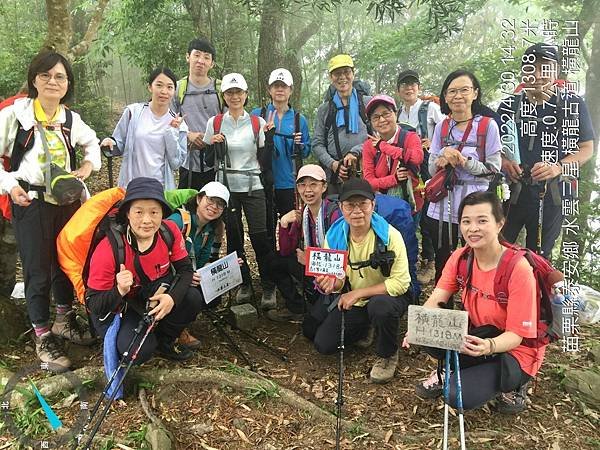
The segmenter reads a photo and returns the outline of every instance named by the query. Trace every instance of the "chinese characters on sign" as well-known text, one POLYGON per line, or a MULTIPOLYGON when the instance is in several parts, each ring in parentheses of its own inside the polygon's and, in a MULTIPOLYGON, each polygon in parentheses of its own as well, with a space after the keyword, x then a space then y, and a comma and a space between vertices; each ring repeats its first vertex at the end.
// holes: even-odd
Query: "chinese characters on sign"
POLYGON ((414 305, 410 305, 408 309, 408 330, 407 339, 410 344, 419 345, 450 350, 459 351, 468 329, 468 314, 466 311, 432 308, 426 308, 422 306, 414 305))
POLYGON ((311 247, 307 247, 305 252, 306 256, 305 275, 309 276, 326 275, 334 276, 338 278, 344 278, 347 264, 347 251, 334 250, 311 247))
POLYGON ((240 267, 238 261, 237 253, 234 252, 226 256, 197 270, 201 280, 200 284, 205 301, 207 304, 219 296, 227 292, 242 283, 242 277, 240 267))

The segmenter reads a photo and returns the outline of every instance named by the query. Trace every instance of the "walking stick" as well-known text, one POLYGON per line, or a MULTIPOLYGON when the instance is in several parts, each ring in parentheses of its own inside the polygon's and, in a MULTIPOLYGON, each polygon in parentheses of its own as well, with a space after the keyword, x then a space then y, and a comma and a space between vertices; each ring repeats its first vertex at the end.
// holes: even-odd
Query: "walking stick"
POLYGON ((106 146, 102 146, 101 149, 102 154, 107 158, 108 170, 109 184, 110 189, 114 186, 113 167, 113 156, 110 147, 106 146))
POLYGON ((445 373, 443 389, 444 404, 444 418, 443 441, 443 450, 448 450, 448 443, 449 425, 448 421, 449 417, 449 396, 450 374, 450 361, 451 351, 446 349, 445 358, 445 373))
POLYGON ((546 194, 547 186, 547 182, 544 180, 542 189, 540 190, 539 199, 538 215, 537 238, 536 244, 537 248, 537 253, 543 256, 542 251, 542 237, 543 219, 544 203, 544 199, 546 194))
POLYGON ((460 436, 461 450, 466 450, 465 439, 464 418, 464 414, 462 394, 462 385, 460 371, 459 356, 457 351, 453 351, 455 375, 456 377, 457 401, 457 405, 459 413, 459 422, 460 436))
POLYGON ((340 446, 342 423, 342 409, 344 401, 343 398, 343 389, 344 367, 344 357, 343 353, 344 351, 345 329, 345 310, 341 309, 341 323, 339 353, 339 374, 337 396, 336 402, 337 408, 336 437, 336 450, 340 450, 340 446))

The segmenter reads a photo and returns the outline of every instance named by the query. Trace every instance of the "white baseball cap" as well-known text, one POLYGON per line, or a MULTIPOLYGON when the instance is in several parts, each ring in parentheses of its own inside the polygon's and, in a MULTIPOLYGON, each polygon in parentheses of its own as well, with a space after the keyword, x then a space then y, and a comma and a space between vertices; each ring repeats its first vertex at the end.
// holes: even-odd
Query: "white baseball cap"
POLYGON ((226 186, 219 182, 213 181, 206 184, 198 193, 205 193, 206 196, 211 197, 216 197, 222 199, 227 205, 230 198, 230 194, 226 186))
POLYGON ((293 79, 292 75, 289 70, 283 68, 279 68, 272 71, 269 77, 268 84, 270 86, 276 81, 280 81, 287 85, 287 86, 292 87, 293 85, 293 79))
POLYGON ((221 87, 221 92, 225 92, 229 89, 236 88, 246 91, 248 90, 248 86, 245 79, 242 74, 236 73, 231 73, 224 76, 222 80, 221 87))

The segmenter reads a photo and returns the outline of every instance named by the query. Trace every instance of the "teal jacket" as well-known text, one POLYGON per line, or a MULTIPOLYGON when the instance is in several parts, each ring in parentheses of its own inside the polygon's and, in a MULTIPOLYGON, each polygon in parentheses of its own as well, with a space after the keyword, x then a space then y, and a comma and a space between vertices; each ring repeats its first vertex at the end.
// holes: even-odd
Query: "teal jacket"
MULTIPOLYGON (((191 257, 192 253, 192 244, 193 246, 193 253, 195 256, 195 268, 201 268, 209 261, 211 248, 214 241, 215 233, 215 228, 212 222, 205 225, 202 229, 198 230, 198 218, 196 214, 192 212, 191 217, 191 229, 188 240, 186 238, 186 248, 191 257)), ((176 211, 167 218, 176 224, 179 229, 182 230, 184 225, 180 212, 176 211)))

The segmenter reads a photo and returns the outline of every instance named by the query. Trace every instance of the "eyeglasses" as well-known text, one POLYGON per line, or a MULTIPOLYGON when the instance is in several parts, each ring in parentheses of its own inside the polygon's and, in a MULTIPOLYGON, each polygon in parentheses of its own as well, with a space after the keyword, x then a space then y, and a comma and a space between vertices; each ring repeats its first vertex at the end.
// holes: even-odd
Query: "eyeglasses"
POLYGON ((380 119, 388 120, 393 116, 393 112, 391 111, 387 111, 387 112, 380 114, 375 114, 371 115, 370 121, 373 123, 377 123, 380 119))
POLYGON ((47 83, 53 78, 57 83, 62 84, 67 82, 68 78, 66 74, 59 73, 54 75, 49 74, 51 73, 43 72, 43 73, 39 73, 36 75, 40 78, 39 79, 46 83, 47 83))
POLYGON ((233 88, 234 89, 229 89, 224 92, 223 95, 228 97, 237 96, 243 96, 247 92, 241 89, 233 88))
POLYGON ((221 199, 217 197, 211 197, 205 196, 206 200, 209 206, 212 206, 220 210, 224 210, 226 206, 226 203, 221 199))
POLYGON ((465 96, 469 94, 470 92, 474 90, 474 86, 470 86, 466 87, 449 89, 446 92, 446 97, 455 97, 458 93, 459 95, 460 92, 461 96, 465 96))
POLYGON ((347 78, 349 78, 352 76, 353 72, 352 68, 347 67, 345 68, 336 69, 330 73, 335 78, 339 78, 343 76, 347 78))
POLYGON ((419 84, 419 82, 415 80, 410 81, 402 82, 399 85, 400 88, 406 88, 410 86, 417 85, 419 84))
POLYGON ((372 205, 372 201, 367 199, 357 202, 347 202, 345 201, 341 203, 342 209, 345 213, 352 213, 356 208, 360 209, 363 213, 369 211, 372 205))
POLYGON ((312 191, 314 191, 318 189, 322 184, 322 182, 315 181, 313 182, 303 182, 297 183, 297 188, 299 191, 303 191, 307 189, 308 187, 312 191))

